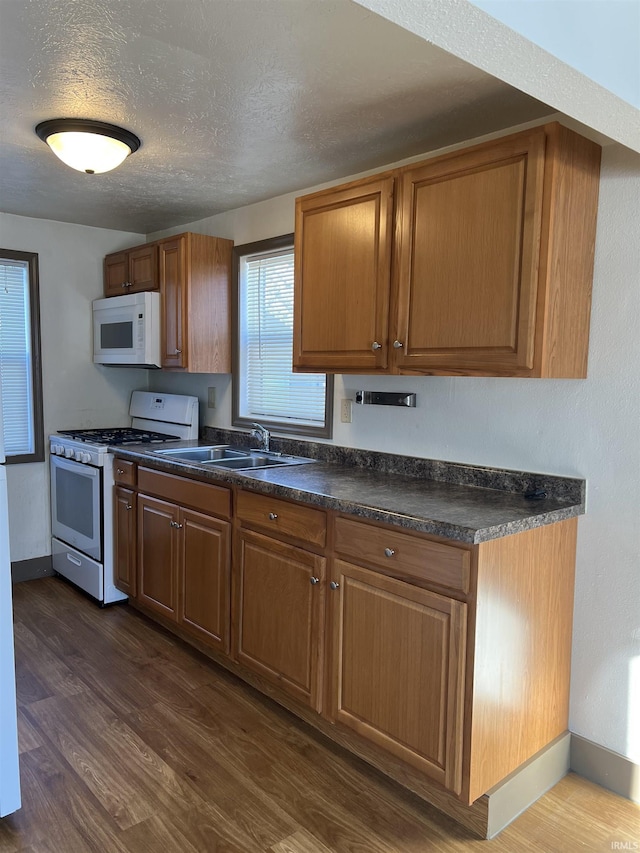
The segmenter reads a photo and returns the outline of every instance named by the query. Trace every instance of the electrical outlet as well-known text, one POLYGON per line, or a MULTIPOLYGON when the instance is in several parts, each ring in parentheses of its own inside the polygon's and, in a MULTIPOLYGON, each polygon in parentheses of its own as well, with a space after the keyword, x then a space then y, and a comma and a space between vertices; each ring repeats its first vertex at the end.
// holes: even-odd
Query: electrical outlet
POLYGON ((207 407, 210 409, 216 409, 216 387, 208 387, 208 400, 207 407))
POLYGON ((352 423, 352 400, 344 398, 341 402, 341 423, 352 423))

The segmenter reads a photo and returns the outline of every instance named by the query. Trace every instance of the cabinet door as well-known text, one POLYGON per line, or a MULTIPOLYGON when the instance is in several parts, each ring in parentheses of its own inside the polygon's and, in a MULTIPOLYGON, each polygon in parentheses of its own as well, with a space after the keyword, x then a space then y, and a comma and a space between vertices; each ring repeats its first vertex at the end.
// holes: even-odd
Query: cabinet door
POLYGON ((185 368, 187 364, 187 315, 186 292, 187 283, 186 276, 186 237, 180 237, 175 239, 162 241, 159 246, 159 264, 163 311, 162 316, 162 366, 169 368, 185 368))
POLYGON ((545 147, 544 129, 485 144, 464 153, 438 158, 403 172, 399 185, 399 238, 396 288, 398 311, 395 363, 398 368, 437 373, 472 372, 526 375, 534 365, 534 353, 545 147))
POLYGON ((315 710, 320 710, 323 642, 322 619, 324 604, 325 559, 297 548, 249 531, 241 531, 238 535, 238 551, 236 566, 235 608, 237 629, 234 638, 234 656, 237 661, 315 710))
POLYGON ((388 326, 394 177, 377 177, 349 187, 325 191, 297 200, 295 236, 294 368, 333 371, 386 369, 388 361, 388 326))
POLYGON ((136 573, 136 513, 135 509, 136 495, 132 490, 117 486, 114 491, 115 503, 115 534, 114 548, 115 570, 115 586, 129 596, 135 598, 137 594, 136 573))
POLYGON ((466 623, 466 604, 341 561, 335 561, 334 579, 340 586, 329 593, 333 628, 334 676, 332 710, 334 719, 430 776, 456 793, 460 793, 462 778, 462 724, 466 623))
POLYGON ((156 244, 151 244, 128 251, 129 271, 128 281, 130 285, 126 292, 135 292, 155 290, 159 289, 158 270, 158 248, 156 244))
POLYGON ((179 575, 180 581, 179 611, 178 620, 183 627, 203 642, 228 653, 229 622, 230 618, 229 587, 230 563, 230 524, 203 514, 184 509, 180 513, 181 533, 181 549, 179 575))
POLYGON ((138 495, 138 601, 173 621, 177 618, 177 567, 178 547, 177 536, 179 532, 178 507, 173 504, 143 495, 138 495))
POLYGON ((127 293, 127 289, 125 285, 128 281, 128 257, 126 252, 120 252, 107 255, 104 260, 104 297, 117 296, 127 293))

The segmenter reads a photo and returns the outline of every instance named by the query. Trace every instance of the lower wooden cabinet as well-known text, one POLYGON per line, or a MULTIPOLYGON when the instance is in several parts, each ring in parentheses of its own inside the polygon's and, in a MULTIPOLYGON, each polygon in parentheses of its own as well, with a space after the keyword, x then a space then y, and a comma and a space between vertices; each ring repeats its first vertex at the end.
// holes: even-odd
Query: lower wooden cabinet
POLYGON ((241 530, 237 536, 236 576, 234 657, 237 662, 252 670, 313 709, 320 710, 322 670, 325 558, 297 547, 251 531, 241 530))
POLYGON ((333 635, 333 683, 331 712, 333 719, 425 773, 456 793, 460 793, 462 785, 462 724, 467 604, 336 559, 329 594, 333 635))
POLYGON ((143 605, 173 621, 177 621, 177 608, 178 544, 177 540, 179 508, 174 504, 145 495, 139 494, 138 502, 138 599, 143 605))
POLYGON ((141 608, 198 645, 220 662, 401 783, 437 803, 445 795, 469 806, 567 731, 572 599, 576 536, 576 518, 471 546, 325 511, 289 500, 206 483, 141 467, 119 472, 115 493, 117 583, 141 608), (235 528, 231 569, 231 523, 235 528))
POLYGON ((134 598, 137 594, 136 569, 136 546, 137 542, 136 531, 136 495, 134 491, 117 485, 115 491, 115 504, 114 508, 115 524, 114 558, 115 568, 115 584, 122 592, 134 598))
POLYGON ((228 652, 229 636, 229 598, 230 526, 228 522, 197 512, 182 508, 179 513, 179 533, 180 541, 178 575, 180 582, 178 601, 178 623, 186 630, 202 641, 224 652, 228 652))

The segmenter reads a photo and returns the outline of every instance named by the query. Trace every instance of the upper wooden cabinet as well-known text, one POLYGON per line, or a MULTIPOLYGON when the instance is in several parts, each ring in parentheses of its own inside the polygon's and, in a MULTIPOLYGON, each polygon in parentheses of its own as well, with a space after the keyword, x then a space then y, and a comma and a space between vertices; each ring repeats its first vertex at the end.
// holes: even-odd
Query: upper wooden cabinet
POLYGON ((198 373, 229 373, 231 369, 230 283, 233 241, 225 239, 188 233, 160 241, 159 246, 159 274, 162 297, 162 332, 161 355, 163 368, 198 373))
POLYGON ((554 123, 298 199, 296 203, 296 292, 294 340, 294 369, 301 371, 415 373, 570 378, 586 377, 600 154, 598 145, 554 123))
POLYGON ((233 241, 199 234, 186 233, 106 256, 104 262, 104 293, 108 297, 132 292, 161 289, 161 357, 163 369, 199 373, 231 373, 231 268, 233 241))
POLYGON ((159 289, 158 268, 158 244, 147 244, 125 251, 107 255, 104 260, 104 297, 117 296, 126 293, 155 290, 159 289))

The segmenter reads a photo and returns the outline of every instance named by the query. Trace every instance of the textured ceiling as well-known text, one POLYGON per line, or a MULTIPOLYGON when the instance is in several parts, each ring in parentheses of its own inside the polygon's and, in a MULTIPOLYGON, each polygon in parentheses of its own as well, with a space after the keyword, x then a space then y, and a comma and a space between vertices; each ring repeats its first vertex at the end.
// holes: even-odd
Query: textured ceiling
POLYGON ((547 115, 551 108, 348 0, 0 0, 0 209, 12 213, 146 233, 187 223, 219 212, 379 166, 450 143, 547 115), (125 126, 142 138, 142 148, 113 173, 91 176, 74 172, 57 160, 32 130, 39 121, 59 117, 92 118, 125 126))

